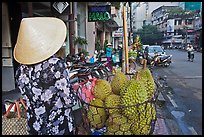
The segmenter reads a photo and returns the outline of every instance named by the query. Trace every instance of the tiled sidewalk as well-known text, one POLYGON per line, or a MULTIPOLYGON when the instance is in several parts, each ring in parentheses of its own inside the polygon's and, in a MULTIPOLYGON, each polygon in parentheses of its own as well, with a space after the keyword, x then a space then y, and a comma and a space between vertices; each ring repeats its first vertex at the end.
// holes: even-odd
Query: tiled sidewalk
POLYGON ((166 125, 164 119, 160 118, 157 118, 156 124, 155 127, 153 134, 154 135, 171 135, 169 133, 166 125))

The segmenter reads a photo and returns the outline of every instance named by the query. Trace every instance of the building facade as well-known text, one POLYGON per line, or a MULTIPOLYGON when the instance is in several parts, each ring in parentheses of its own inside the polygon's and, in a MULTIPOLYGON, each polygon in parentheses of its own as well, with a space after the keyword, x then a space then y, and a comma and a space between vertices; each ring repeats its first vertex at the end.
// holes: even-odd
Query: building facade
MULTIPOLYGON (((95 50, 95 41, 97 38, 97 27, 96 22, 88 22, 87 17, 88 19, 88 5, 95 4, 92 2, 3 2, 2 5, 2 73, 2 86, 2 90, 5 91, 11 90, 15 88, 15 79, 14 81, 15 72, 19 64, 15 60, 13 57, 13 50, 15 46, 18 34, 18 29, 19 29, 22 18, 33 17, 55 17, 59 18, 63 20, 67 27, 67 37, 64 44, 61 49, 61 54, 64 59, 68 53, 74 54, 78 53, 79 49, 82 48, 89 52, 91 54, 93 54, 95 50), (88 44, 81 47, 78 44, 74 45, 74 38, 77 37, 86 38, 88 44)), ((111 33, 118 27, 116 22, 111 17, 111 20, 105 23, 106 27, 102 31, 104 35, 102 42, 106 40, 110 42, 112 41, 111 37, 111 33)), ((114 17, 114 12, 113 15, 114 17)))
POLYGON ((194 47, 198 49, 198 50, 202 50, 202 2, 180 2, 179 5, 181 7, 185 10, 193 11, 197 11, 197 12, 194 18, 194 24, 193 28, 194 28, 193 34, 194 44, 193 42, 194 47))
POLYGON ((164 45, 177 48, 180 45, 185 45, 185 47, 188 43, 191 44, 195 42, 193 37, 194 37, 193 33, 194 29, 194 24, 195 14, 191 14, 184 11, 184 13, 183 14, 177 13, 171 13, 170 10, 181 10, 179 6, 161 6, 153 11, 152 14, 152 25, 153 25, 157 26, 158 30, 160 30, 163 34, 164 37, 163 42, 164 45))
POLYGON ((139 29, 141 29, 144 24, 152 24, 152 14, 151 16, 152 11, 153 11, 158 8, 164 5, 167 6, 178 6, 179 4, 179 2, 134 2, 134 4, 132 4, 132 24, 133 30, 134 32, 138 30, 139 29))

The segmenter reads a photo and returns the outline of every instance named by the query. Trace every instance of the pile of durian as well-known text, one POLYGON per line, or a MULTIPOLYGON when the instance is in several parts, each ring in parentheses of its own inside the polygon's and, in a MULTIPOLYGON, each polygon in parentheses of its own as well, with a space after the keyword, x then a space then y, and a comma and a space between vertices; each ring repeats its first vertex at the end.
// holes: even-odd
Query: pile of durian
POLYGON ((96 84, 92 91, 95 97, 90 103, 89 107, 87 111, 87 117, 90 124, 92 128, 99 129, 105 126, 107 129, 106 135, 146 135, 150 134, 150 132, 152 125, 152 121, 156 121, 156 111, 155 104, 150 101, 154 95, 155 89, 155 85, 154 80, 150 71, 148 68, 140 68, 136 73, 130 80, 124 73, 118 71, 114 76, 110 84, 107 80, 97 79, 96 84))

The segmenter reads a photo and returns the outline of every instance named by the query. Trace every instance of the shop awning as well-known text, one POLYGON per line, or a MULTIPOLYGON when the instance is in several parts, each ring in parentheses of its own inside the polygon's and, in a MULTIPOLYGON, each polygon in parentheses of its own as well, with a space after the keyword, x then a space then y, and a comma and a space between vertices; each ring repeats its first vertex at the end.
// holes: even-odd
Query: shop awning
POLYGON ((106 29, 110 31, 111 32, 117 30, 118 30, 119 26, 116 22, 117 21, 115 21, 112 19, 104 22, 100 21, 97 21, 95 25, 96 25, 96 28, 102 31, 103 31, 103 24, 106 28, 106 29))
POLYGON ((112 19, 110 20, 109 20, 105 22, 106 26, 110 28, 112 32, 113 31, 114 31, 118 29, 119 27, 119 26, 116 22, 116 21, 112 19))

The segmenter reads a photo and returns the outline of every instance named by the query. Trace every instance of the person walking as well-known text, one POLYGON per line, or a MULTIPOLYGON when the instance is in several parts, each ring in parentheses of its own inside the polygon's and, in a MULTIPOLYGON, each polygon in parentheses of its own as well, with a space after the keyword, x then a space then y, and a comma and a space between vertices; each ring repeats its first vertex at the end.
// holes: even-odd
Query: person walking
POLYGON ((111 71, 112 71, 112 54, 113 50, 112 45, 111 43, 108 43, 106 49, 106 55, 108 63, 108 66, 111 71))
POLYGON ((119 66, 122 67, 122 55, 123 51, 122 46, 117 47, 119 48, 119 66))
POLYGON ((69 82, 69 73, 65 61, 57 57, 56 54, 63 44, 66 37, 67 29, 65 23, 61 20, 57 18, 53 17, 33 17, 29 18, 23 18, 20 24, 17 41, 15 46, 13 55, 16 61, 20 63, 15 75, 17 85, 20 90, 22 95, 26 102, 27 112, 28 133, 31 135, 66 135, 73 134, 74 128, 74 118, 72 112, 72 108, 77 102, 77 95, 73 91, 71 86, 69 82))

